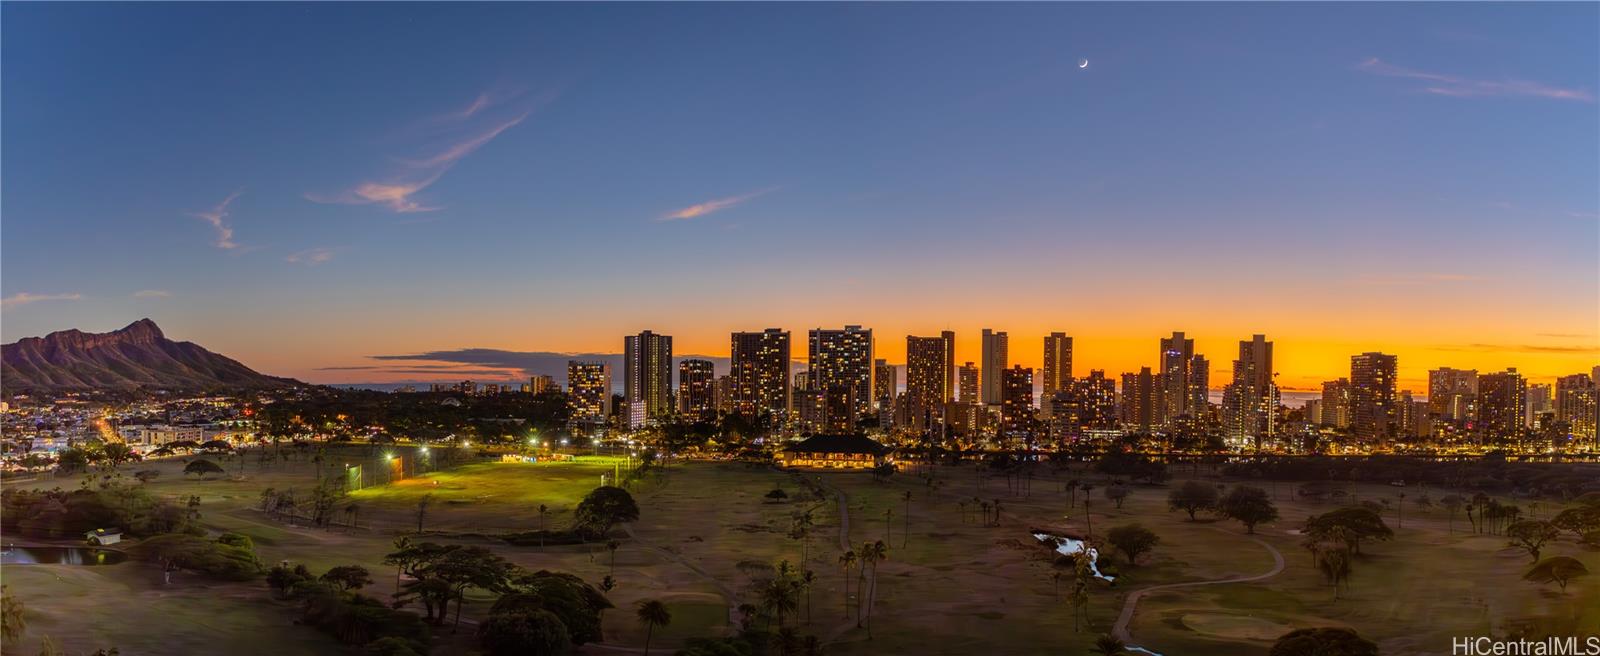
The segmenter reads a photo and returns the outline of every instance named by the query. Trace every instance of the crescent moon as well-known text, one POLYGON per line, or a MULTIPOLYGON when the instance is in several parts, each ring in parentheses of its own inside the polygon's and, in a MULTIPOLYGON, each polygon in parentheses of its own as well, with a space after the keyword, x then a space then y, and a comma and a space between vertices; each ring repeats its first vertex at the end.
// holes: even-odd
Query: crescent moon
POLYGON ((1082 59, 1077 67, 1081 69, 1086 69, 1089 63, 1087 59, 1082 59))

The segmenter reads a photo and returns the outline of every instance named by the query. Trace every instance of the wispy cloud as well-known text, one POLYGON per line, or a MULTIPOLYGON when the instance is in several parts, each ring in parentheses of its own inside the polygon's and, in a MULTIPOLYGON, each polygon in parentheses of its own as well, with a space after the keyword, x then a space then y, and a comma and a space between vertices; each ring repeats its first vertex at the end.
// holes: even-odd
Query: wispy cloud
POLYGON ((315 266, 332 260, 336 253, 336 249, 318 247, 303 250, 292 253, 285 257, 286 262, 298 264, 303 264, 309 266, 315 266))
POLYGON ((37 294, 22 292, 0 299, 0 308, 10 308, 42 301, 72 301, 81 300, 82 295, 77 293, 63 294, 37 294))
POLYGON ((1588 345, 1546 345, 1473 343, 1472 344, 1439 346, 1434 350, 1449 351, 1494 352, 1558 353, 1567 354, 1593 354, 1600 353, 1600 346, 1588 345))
POLYGON ((479 94, 467 107, 453 114, 454 118, 463 119, 469 118, 489 106, 491 102, 490 95, 486 92, 479 94))
POLYGON ((764 195, 776 190, 776 186, 741 195, 711 200, 686 207, 659 217, 657 221, 689 220, 723 210, 764 195))
POLYGON ((1521 96, 1592 103, 1596 100, 1590 90, 1558 87, 1532 81, 1511 79, 1503 80, 1476 79, 1397 66, 1373 57, 1360 63, 1357 69, 1370 73, 1383 76, 1417 80, 1422 84, 1421 91, 1432 94, 1455 97, 1521 96))
MULTIPOLYGON (((429 212, 443 208, 414 197, 435 183, 456 164, 509 129, 526 120, 534 109, 525 109, 513 117, 488 125, 475 118, 497 105, 497 98, 485 91, 463 109, 430 119, 428 123, 441 123, 447 125, 443 130, 456 133, 455 137, 418 158, 398 158, 399 170, 379 179, 364 181, 347 190, 331 194, 308 192, 303 197, 317 203, 360 205, 378 205, 399 213, 429 212)), ((537 105, 546 102, 554 96, 546 95, 534 100, 537 105)))
POLYGON ((229 205, 240 196, 242 192, 236 191, 210 210, 190 213, 191 216, 204 220, 212 226, 216 234, 216 239, 213 243, 216 247, 229 250, 238 248, 239 244, 233 240, 234 231, 228 220, 230 214, 229 205))
POLYGON ((425 170, 446 169, 498 136, 506 130, 520 123, 532 113, 526 112, 510 120, 494 126, 486 132, 449 146, 437 154, 423 160, 403 160, 406 165, 413 168, 425 170))
POLYGON ((148 289, 136 291, 132 295, 133 298, 166 298, 172 296, 171 292, 163 290, 148 289))
POLYGON ((1448 273, 1423 273, 1419 274, 1390 274, 1364 275, 1356 278, 1355 282, 1363 285, 1388 286, 1423 285, 1447 283, 1473 282, 1483 280, 1482 277, 1464 274, 1448 273))

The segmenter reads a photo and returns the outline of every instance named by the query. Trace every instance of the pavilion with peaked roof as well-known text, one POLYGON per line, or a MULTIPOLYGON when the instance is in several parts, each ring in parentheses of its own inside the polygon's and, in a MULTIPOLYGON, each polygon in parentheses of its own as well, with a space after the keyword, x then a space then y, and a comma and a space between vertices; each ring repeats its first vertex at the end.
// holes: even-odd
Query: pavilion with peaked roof
POLYGON ((813 436, 795 444, 786 447, 779 453, 778 460, 780 466, 786 468, 832 469, 869 469, 888 463, 889 448, 861 434, 823 434, 813 436))

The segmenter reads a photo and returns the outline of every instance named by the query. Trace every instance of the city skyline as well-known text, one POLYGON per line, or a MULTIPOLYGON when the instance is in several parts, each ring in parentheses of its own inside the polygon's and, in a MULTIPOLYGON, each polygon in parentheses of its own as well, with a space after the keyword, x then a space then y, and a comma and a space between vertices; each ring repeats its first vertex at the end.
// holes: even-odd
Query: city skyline
POLYGON ((1597 178, 1595 5, 893 6, 612 6, 23 5, 6 7, 3 93, 8 132, 0 327, 5 342, 62 329, 111 330, 148 315, 180 338, 212 346, 264 372, 328 384, 485 378, 469 350, 620 354, 620 336, 648 329, 675 337, 674 353, 727 357, 729 332, 861 325, 876 332, 875 357, 904 364, 904 336, 955 332, 955 362, 980 362, 981 329, 1010 334, 1008 364, 1043 369, 1042 338, 1056 331, 1073 337, 1073 372, 1130 373, 1158 365, 1153 340, 1181 329, 1207 359, 1211 391, 1228 383, 1237 342, 1259 333, 1273 340, 1280 387, 1304 391, 1348 374, 1349 356, 1374 350, 1398 356, 1400 386, 1424 394, 1429 369, 1517 370, 1544 384, 1600 361, 1597 178), (187 43, 177 55, 149 42, 187 43), (65 39, 85 44, 59 57, 65 39))

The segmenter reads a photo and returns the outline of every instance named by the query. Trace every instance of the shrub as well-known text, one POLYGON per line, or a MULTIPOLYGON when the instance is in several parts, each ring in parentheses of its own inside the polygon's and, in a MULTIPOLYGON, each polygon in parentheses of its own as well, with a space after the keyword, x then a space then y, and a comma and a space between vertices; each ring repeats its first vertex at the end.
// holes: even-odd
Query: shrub
POLYGON ((268 585, 276 592, 281 594, 288 593, 298 584, 314 580, 313 574, 303 565, 297 565, 291 568, 281 564, 273 567, 268 571, 266 578, 268 585))
MULTIPOLYGON (((341 592, 335 585, 307 579, 292 587, 293 596, 304 600, 302 620, 333 636, 345 644, 363 646, 389 638, 395 639, 375 649, 393 649, 403 645, 418 654, 427 653, 430 636, 429 628, 416 614, 391 608, 380 601, 361 595, 341 592)), ((403 654, 407 652, 390 651, 379 653, 403 654)))
POLYGON ((566 653, 573 647, 567 627, 558 616, 547 610, 523 611, 494 613, 480 626, 479 633, 481 643, 487 653, 493 656, 552 656, 566 653))

